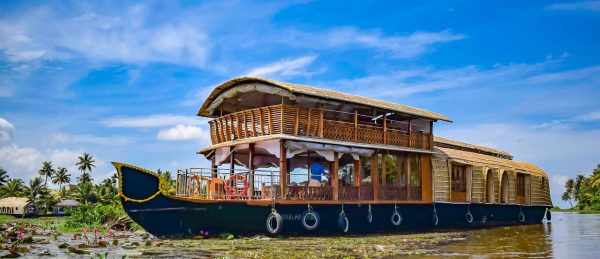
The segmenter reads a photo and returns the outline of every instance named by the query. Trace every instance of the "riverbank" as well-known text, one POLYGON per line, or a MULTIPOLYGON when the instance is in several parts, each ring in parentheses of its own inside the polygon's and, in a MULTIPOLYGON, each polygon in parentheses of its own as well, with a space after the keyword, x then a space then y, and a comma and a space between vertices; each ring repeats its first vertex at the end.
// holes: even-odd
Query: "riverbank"
POLYGON ((258 257, 265 258, 281 257, 292 258, 343 257, 379 257, 409 255, 421 255, 434 253, 442 246, 449 243, 466 239, 468 234, 464 232, 423 233, 401 234, 384 234, 352 236, 298 237, 288 237, 274 238, 263 236, 239 237, 228 234, 206 239, 202 238, 179 240, 157 239, 140 230, 127 230, 115 231, 99 228, 86 228, 79 230, 60 229, 67 217, 15 218, 4 216, 0 218, 2 256, 15 256, 16 254, 30 256, 51 256, 60 257, 77 255, 82 256, 106 256, 112 257, 131 256, 143 256, 178 257, 185 258, 202 256, 211 257, 235 257, 239 258, 258 257))
POLYGON ((566 212, 584 214, 600 214, 600 211, 596 210, 592 210, 586 209, 582 210, 574 208, 572 209, 563 209, 556 207, 555 207, 551 209, 551 212, 566 212))

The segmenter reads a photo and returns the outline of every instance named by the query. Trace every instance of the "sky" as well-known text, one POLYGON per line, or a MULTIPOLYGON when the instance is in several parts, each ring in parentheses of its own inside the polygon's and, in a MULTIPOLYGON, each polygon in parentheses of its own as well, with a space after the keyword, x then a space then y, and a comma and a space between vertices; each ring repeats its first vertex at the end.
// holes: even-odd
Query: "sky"
POLYGON ((55 165, 68 168, 74 178, 79 174, 74 164, 84 151, 94 155, 97 167, 92 172, 98 181, 114 173, 110 161, 120 161, 151 169, 175 170, 208 164, 195 151, 210 144, 206 119, 194 116, 208 93, 219 83, 238 76, 250 75, 326 88, 427 109, 449 116, 454 122, 437 122, 434 134, 476 144, 485 145, 513 153, 515 159, 535 163, 549 174, 554 205, 567 206, 560 198, 565 180, 578 174, 589 174, 600 161, 600 1, 414 1, 142 1, 1 1, 0 6, 0 164, 11 176, 26 179, 36 176, 42 161, 53 161, 55 165))

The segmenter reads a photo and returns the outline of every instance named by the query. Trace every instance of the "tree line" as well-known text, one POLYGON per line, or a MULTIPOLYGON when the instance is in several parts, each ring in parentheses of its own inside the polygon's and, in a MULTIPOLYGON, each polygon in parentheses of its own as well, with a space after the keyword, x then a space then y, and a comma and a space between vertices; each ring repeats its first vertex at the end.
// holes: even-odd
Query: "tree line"
POLYGON ((580 210, 589 210, 600 211, 600 164, 598 164, 596 169, 594 169, 590 176, 585 176, 584 174, 580 174, 573 178, 568 179, 565 183, 565 190, 561 197, 564 201, 568 202, 572 209, 576 208, 580 210))
MULTIPOLYGON (((76 183, 72 185, 72 176, 66 167, 55 167, 52 161, 43 161, 38 172, 38 176, 31 179, 26 183, 21 179, 10 179, 7 171, 0 167, 0 198, 13 197, 25 197, 37 204, 39 208, 47 210, 63 199, 75 199, 83 204, 94 203, 110 204, 117 203, 119 199, 117 185, 118 175, 114 174, 108 178, 103 180, 98 184, 93 183, 92 171, 96 167, 94 157, 86 152, 79 157, 75 165, 80 173, 76 178, 76 183), (48 186, 48 181, 59 186, 58 190, 51 190, 48 186)), ((156 171, 170 182, 173 187, 174 181, 169 171, 164 172, 159 169, 156 171)))

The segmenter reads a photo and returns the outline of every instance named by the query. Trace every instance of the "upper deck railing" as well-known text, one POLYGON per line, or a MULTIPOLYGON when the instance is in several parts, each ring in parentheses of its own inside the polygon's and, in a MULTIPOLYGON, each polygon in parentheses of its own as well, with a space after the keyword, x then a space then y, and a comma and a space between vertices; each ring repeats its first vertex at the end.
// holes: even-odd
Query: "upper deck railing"
POLYGON ((324 119, 324 109, 316 109, 304 108, 291 105, 280 104, 241 111, 225 115, 209 121, 212 144, 217 144, 229 141, 255 137, 282 134, 297 136, 321 138, 333 140, 362 143, 390 145, 420 149, 432 149, 433 139, 431 133, 413 131, 409 132, 370 123, 358 122, 356 113, 354 122, 324 119))

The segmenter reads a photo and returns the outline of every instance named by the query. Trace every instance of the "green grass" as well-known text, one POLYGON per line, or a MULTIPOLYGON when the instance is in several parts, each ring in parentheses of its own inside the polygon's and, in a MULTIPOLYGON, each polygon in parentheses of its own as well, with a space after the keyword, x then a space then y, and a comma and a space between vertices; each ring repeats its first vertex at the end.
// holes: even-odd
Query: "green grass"
POLYGON ((14 216, 8 215, 0 215, 0 221, 9 220, 11 220, 15 218, 14 216))

